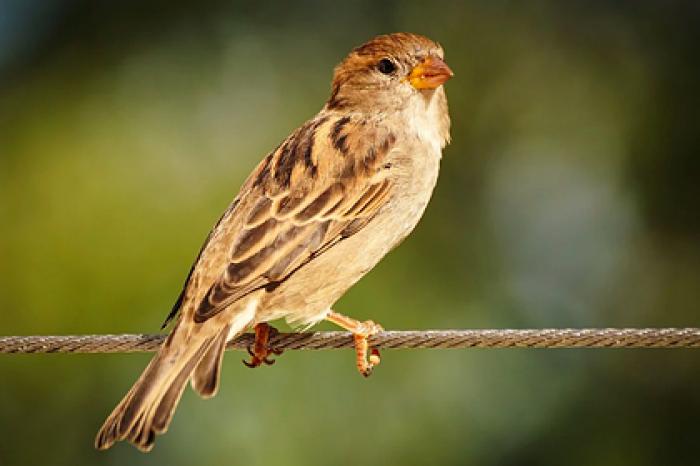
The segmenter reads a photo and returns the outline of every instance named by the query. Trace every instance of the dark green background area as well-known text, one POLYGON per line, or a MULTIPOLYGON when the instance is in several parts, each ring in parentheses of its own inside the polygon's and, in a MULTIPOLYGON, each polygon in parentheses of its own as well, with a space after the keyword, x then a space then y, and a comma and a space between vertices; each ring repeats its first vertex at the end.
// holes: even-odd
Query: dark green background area
MULTIPOLYGON (((447 84, 453 127, 434 198, 415 233, 341 300, 335 309, 360 319, 372 318, 390 329, 648 326, 700 326, 700 61, 700 9, 695 2, 636 1, 620 2, 265 2, 117 2, 5 0, 0 7, 0 335, 155 332, 169 310, 202 240, 258 160, 321 107, 329 92, 332 67, 352 48, 380 32, 419 32, 441 42, 456 77, 447 84)), ((691 350, 407 350, 385 352, 382 364, 367 381, 355 373, 352 352, 287 352, 274 367, 250 371, 240 363, 243 353, 228 353, 219 395, 206 403, 187 390, 170 430, 147 456, 124 444, 102 453, 91 449, 95 430, 145 366, 148 355, 88 355, 0 356, 0 464, 347 465, 687 465, 696 460, 700 410, 700 354, 691 350)))

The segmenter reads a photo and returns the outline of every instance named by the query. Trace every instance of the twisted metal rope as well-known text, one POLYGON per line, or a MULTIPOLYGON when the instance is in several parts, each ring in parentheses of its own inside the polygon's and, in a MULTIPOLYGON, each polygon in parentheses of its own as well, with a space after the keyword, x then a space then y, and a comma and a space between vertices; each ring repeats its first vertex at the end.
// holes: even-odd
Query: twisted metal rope
MULTIPOLYGON (((369 338, 369 344, 381 349, 416 348, 636 348, 700 348, 700 328, 621 328, 606 328, 602 329, 525 329, 521 330, 503 329, 403 331, 385 331, 369 338)), ((0 353, 125 353, 155 351, 165 339, 165 335, 149 334, 122 334, 116 335, 39 336, 12 336, 0 337, 0 353)), ((270 337, 270 348, 285 350, 308 349, 312 350, 350 348, 354 345, 352 335, 347 332, 327 332, 276 333, 270 337)), ((245 349, 254 342, 253 334, 244 334, 228 343, 228 349, 245 349)))

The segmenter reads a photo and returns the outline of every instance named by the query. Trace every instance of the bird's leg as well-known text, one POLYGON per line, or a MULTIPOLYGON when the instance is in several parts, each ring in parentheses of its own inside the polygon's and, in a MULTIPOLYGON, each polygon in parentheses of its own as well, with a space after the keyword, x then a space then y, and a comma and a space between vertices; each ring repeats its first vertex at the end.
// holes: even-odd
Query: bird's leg
POLYGON ((367 338, 384 330, 381 326, 370 320, 362 322, 332 311, 326 315, 326 320, 330 321, 344 329, 353 332, 356 355, 356 362, 358 370, 363 376, 367 377, 372 373, 373 367, 380 363, 380 355, 378 349, 369 347, 367 338))
POLYGON ((252 368, 258 367, 262 364, 271 365, 275 363, 275 360, 268 357, 270 354, 281 355, 284 350, 273 349, 269 347, 269 339, 271 334, 277 333, 276 329, 266 323, 260 323, 255 325, 255 339, 253 345, 248 347, 248 352, 252 358, 250 362, 243 360, 243 362, 247 367, 252 368))

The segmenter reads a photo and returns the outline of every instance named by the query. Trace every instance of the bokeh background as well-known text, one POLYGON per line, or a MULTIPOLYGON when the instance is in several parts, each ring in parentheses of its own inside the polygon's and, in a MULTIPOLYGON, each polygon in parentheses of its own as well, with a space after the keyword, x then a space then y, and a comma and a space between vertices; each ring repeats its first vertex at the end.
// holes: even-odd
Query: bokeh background
MULTIPOLYGON (((344 297, 336 309, 359 318, 373 318, 391 329, 646 326, 700 326, 700 65, 700 9, 697 2, 636 1, 306 2, 1 0, 0 15, 0 335, 153 332, 159 328, 205 235, 259 159, 320 107, 327 97, 332 67, 354 46, 377 34, 401 30, 423 33, 441 42, 456 76, 448 85, 454 142, 445 150, 441 178, 427 214, 414 235, 344 297)), ((122 443, 106 453, 92 450, 93 437, 104 418, 146 365, 149 355, 0 356, 0 464, 399 465, 688 465, 697 461, 700 407, 700 355, 690 350, 473 350, 385 352, 383 364, 368 381, 356 374, 351 351, 286 353, 274 367, 251 371, 240 365, 241 353, 227 354, 220 395, 205 403, 188 390, 170 429, 148 456, 122 443)))

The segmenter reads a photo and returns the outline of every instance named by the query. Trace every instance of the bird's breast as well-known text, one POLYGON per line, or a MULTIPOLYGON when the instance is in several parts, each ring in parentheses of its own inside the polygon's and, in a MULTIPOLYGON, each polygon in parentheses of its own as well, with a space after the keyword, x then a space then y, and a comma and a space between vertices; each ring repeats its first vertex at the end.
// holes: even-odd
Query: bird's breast
POLYGON ((397 150, 390 177, 394 186, 390 200, 380 214, 386 218, 380 220, 383 228, 389 228, 396 232, 395 237, 389 247, 393 247, 412 231, 424 213, 437 181, 439 169, 441 152, 431 144, 424 144, 415 137, 413 140, 401 145, 397 150))

